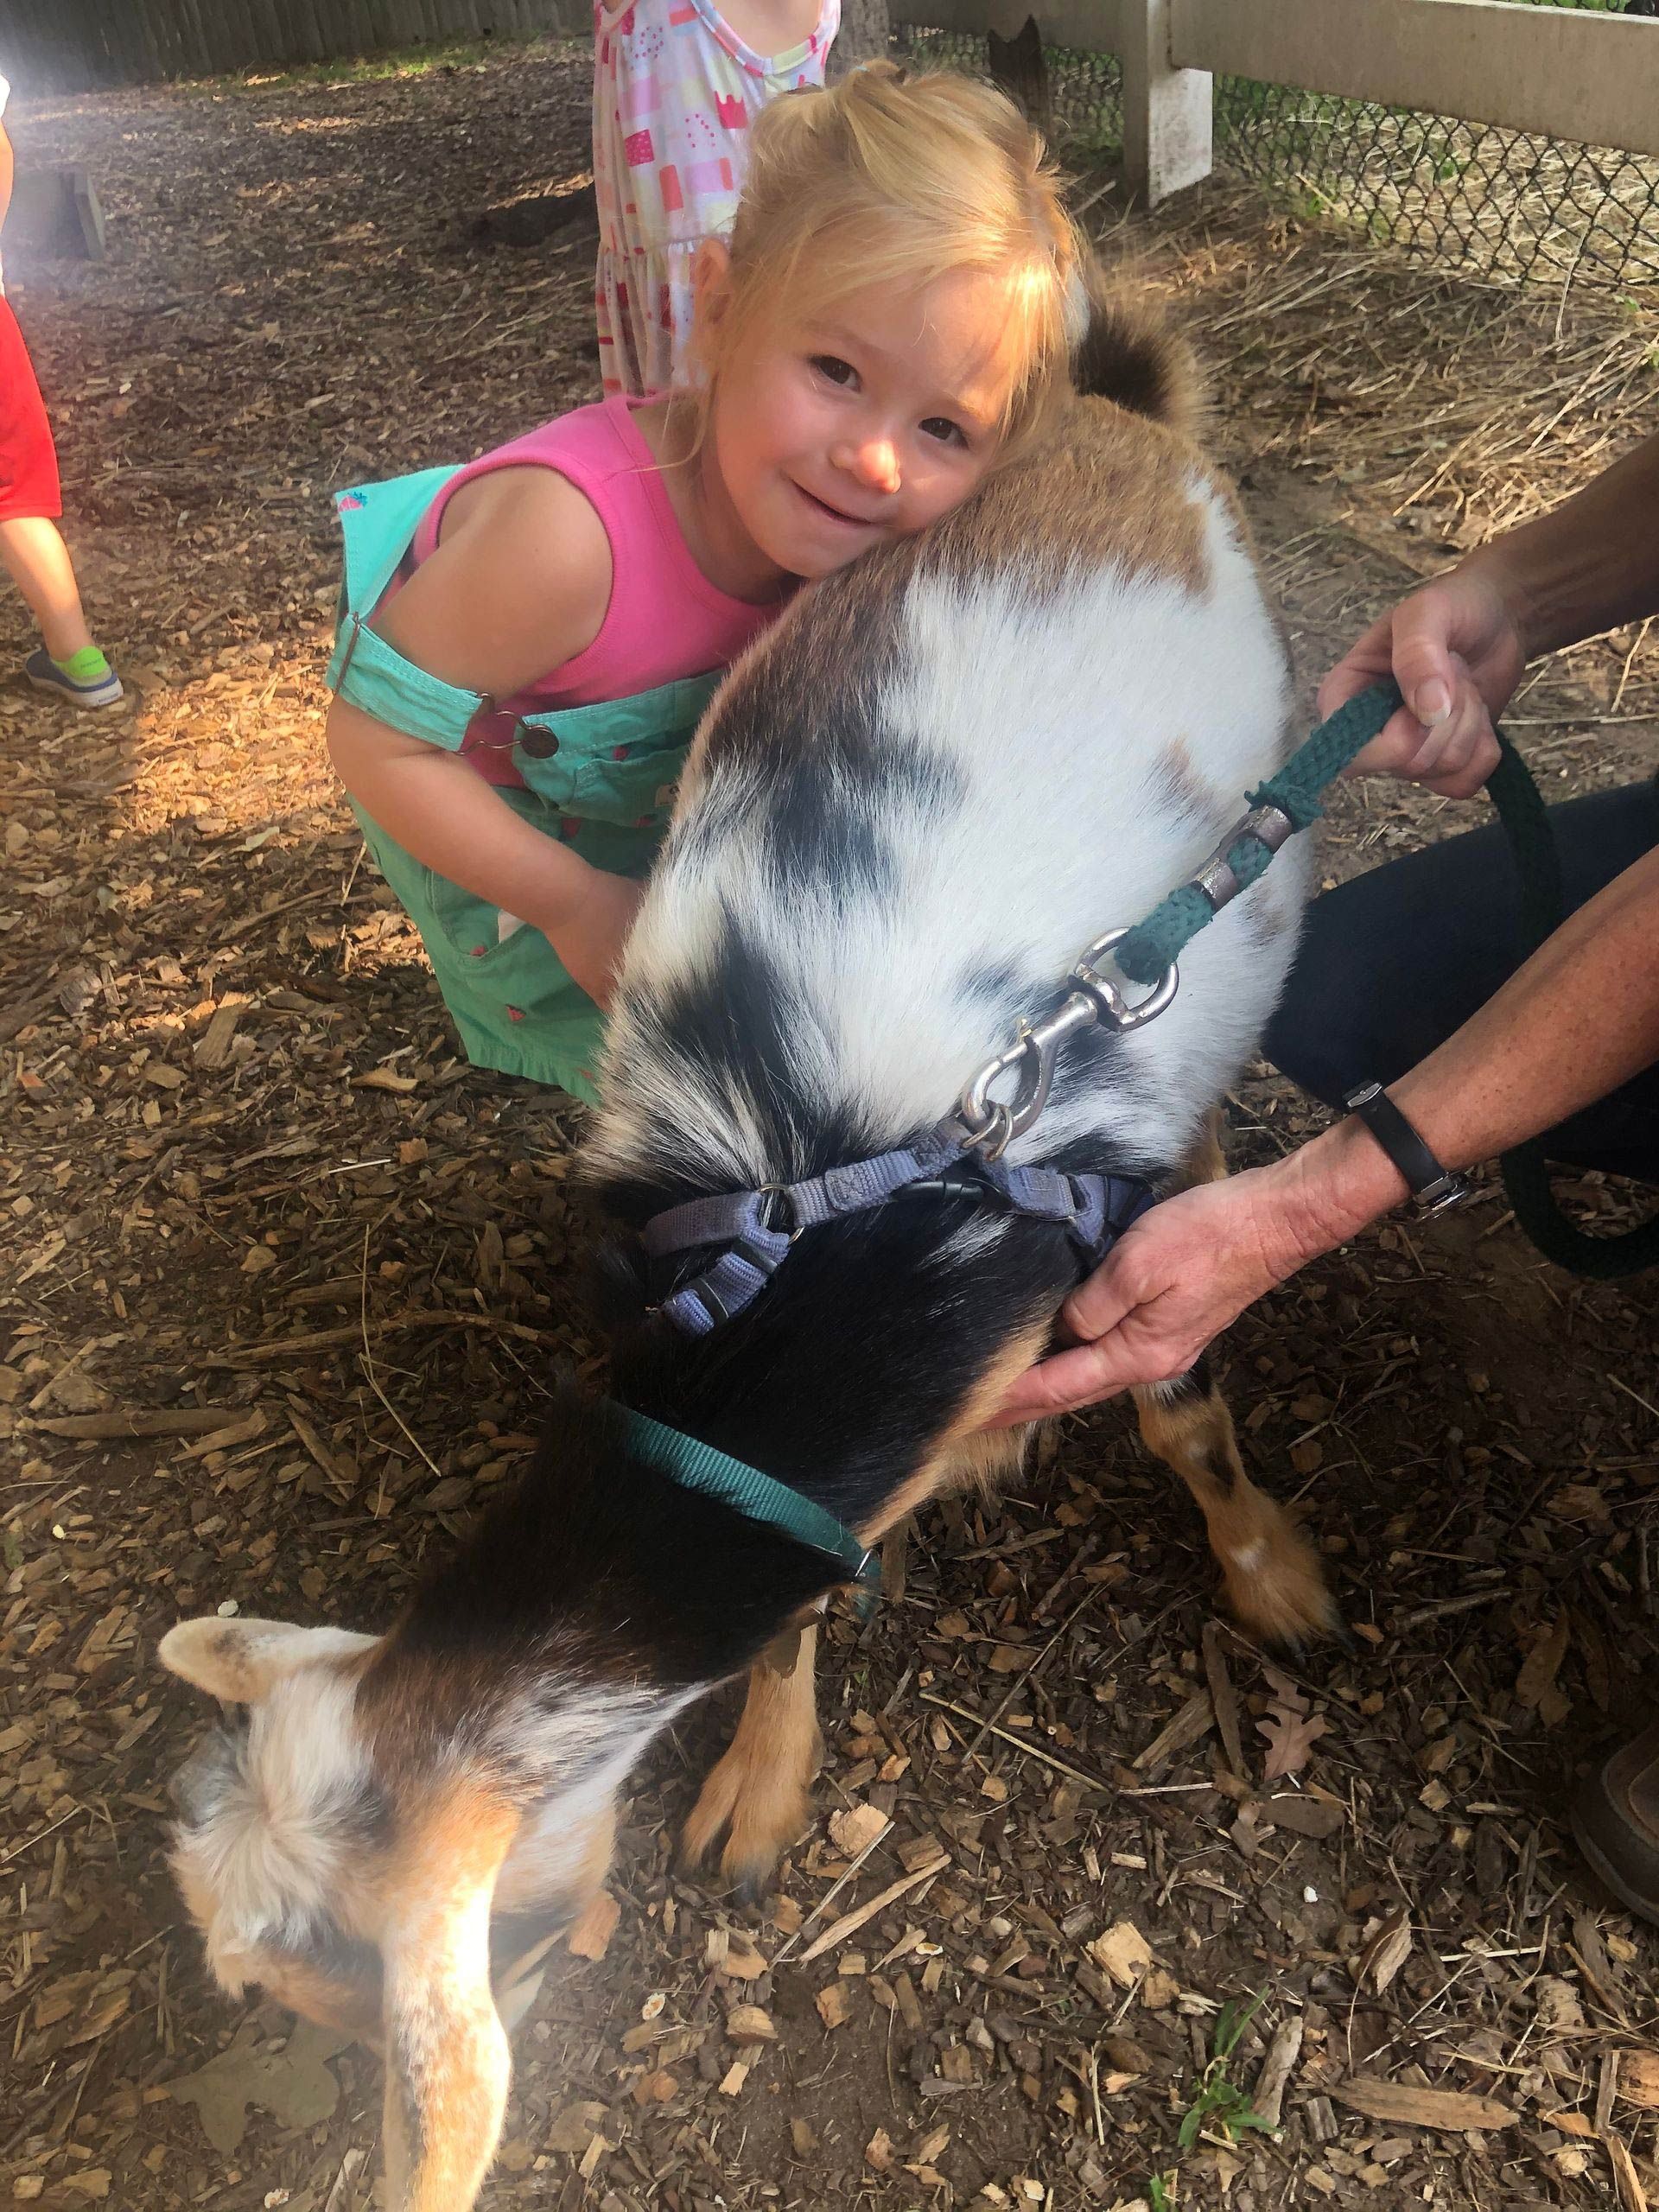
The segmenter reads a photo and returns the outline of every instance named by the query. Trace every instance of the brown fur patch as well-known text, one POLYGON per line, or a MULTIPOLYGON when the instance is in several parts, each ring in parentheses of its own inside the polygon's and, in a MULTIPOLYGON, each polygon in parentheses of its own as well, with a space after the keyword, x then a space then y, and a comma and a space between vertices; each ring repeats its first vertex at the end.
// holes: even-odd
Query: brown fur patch
POLYGON ((1178 815, 1207 824, 1224 814, 1225 804, 1223 795, 1196 772, 1185 740, 1177 739, 1161 753, 1154 766, 1153 793, 1154 799, 1178 815))
POLYGON ((384 1892, 390 1916, 381 1940, 387 1961, 385 2127, 390 2200, 410 2212, 451 2212, 473 2203, 493 2153, 505 2102, 511 2060, 488 1978, 488 1901, 498 1873, 519 1828, 521 1814, 469 1777, 463 1777, 411 1821, 391 1862, 384 1892))

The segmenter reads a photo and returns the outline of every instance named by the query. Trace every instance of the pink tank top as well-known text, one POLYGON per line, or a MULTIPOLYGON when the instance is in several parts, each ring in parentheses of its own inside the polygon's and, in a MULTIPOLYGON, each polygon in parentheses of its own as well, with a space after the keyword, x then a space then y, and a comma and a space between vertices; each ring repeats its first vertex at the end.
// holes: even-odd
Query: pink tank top
POLYGON ((614 396, 556 418, 459 470, 442 489, 417 527, 411 550, 416 567, 435 550, 446 504, 461 486, 496 469, 529 465, 549 467, 564 476, 594 505, 609 540, 613 575, 610 600, 599 633, 585 650, 510 699, 474 716, 461 748, 470 765, 493 785, 524 788, 510 750, 518 716, 622 700, 683 678, 725 669, 782 610, 782 602, 758 605, 732 597, 711 584, 696 563, 684 541, 654 457, 632 416, 639 400, 614 396))

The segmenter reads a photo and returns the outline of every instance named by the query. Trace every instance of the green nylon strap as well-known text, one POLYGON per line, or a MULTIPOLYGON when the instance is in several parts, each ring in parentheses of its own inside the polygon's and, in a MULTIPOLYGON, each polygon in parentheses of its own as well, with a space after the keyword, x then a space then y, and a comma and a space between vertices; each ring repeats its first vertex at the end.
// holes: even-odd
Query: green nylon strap
POLYGON ((835 1557, 847 1571, 846 1580, 859 1586, 861 1607, 874 1606, 879 1573, 874 1554, 829 1511, 759 1470, 684 1433, 631 1409, 620 1407, 627 1440, 641 1459, 687 1490, 718 1499, 748 1520, 774 1527, 811 1548, 835 1557))
MULTIPOLYGON (((1250 807, 1276 807, 1300 833, 1322 816, 1324 791, 1381 730, 1402 701, 1398 687, 1390 682, 1372 686, 1351 699, 1316 728, 1278 773, 1247 796, 1250 807)), ((1119 969, 1134 982, 1151 986, 1160 980, 1191 939, 1213 919, 1216 909, 1199 885, 1189 882, 1173 891, 1121 941, 1112 956, 1119 969)), ((1272 858, 1272 849, 1253 836, 1239 836, 1224 855, 1243 890, 1260 879, 1272 858)))

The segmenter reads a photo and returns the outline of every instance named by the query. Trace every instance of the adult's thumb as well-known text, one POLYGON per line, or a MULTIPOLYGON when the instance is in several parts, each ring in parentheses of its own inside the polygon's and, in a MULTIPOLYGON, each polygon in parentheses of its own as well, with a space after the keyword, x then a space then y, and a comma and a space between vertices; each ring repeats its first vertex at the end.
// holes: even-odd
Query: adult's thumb
POLYGON ((1421 723, 1429 728, 1446 719, 1453 710, 1456 686, 1456 671, 1440 610, 1431 602, 1408 602, 1395 613, 1393 658, 1394 674, 1412 711, 1421 723))

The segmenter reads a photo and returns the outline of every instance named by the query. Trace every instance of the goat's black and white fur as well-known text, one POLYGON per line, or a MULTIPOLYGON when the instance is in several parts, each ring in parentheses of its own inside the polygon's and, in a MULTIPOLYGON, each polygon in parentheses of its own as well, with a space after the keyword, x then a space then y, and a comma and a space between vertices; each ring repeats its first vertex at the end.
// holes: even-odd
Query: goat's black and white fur
MULTIPOLYGON (((1291 700, 1287 658, 1230 493, 1167 416, 1177 377, 1168 351, 1102 315, 1084 351, 1090 385, 1048 449, 1001 474, 943 525, 805 592, 721 690, 696 746, 673 829, 628 951, 588 1158, 593 1183, 624 1229, 682 1199, 793 1179, 912 1141, 948 1113, 974 1069, 1055 998, 1070 962, 1103 929, 1136 919, 1197 866, 1284 752, 1291 700)), ((548 1932, 593 1896, 608 1859, 614 1789, 652 1736, 697 1694, 751 1666, 748 1708, 687 1831, 695 1852, 724 1839, 728 1872, 760 1881, 802 1822, 816 1750, 810 1621, 834 1571, 822 1557, 639 1465, 610 1411, 565 1402, 530 1476, 384 1638, 218 1619, 184 1624, 162 1647, 175 1670, 251 1714, 194 1770, 176 1863, 222 1979, 264 1981, 300 2007, 378 2033, 388 2054, 388 2140, 398 2212, 469 2204, 492 2152, 506 2088, 504 2011, 548 1932)), ((1011 1376, 1040 1348, 1076 1265, 1062 1230, 932 1191, 808 1230, 749 1308, 697 1342, 652 1314, 673 1278, 624 1246, 614 1268, 617 1397, 801 1489, 872 1541, 935 1489, 1012 1465, 1019 1440, 980 1429, 1011 1376)), ((1065 1049, 1048 1109, 1014 1158, 1176 1181, 1203 1171, 1207 1119, 1259 1039, 1289 959, 1306 866, 1293 850, 1191 945, 1174 1006, 1132 1036, 1095 1032, 1065 1049)), ((1219 1400, 1191 1385, 1142 1403, 1143 1428, 1198 1495, 1236 1607, 1266 1629, 1313 1626, 1326 1603, 1306 1548, 1243 1476, 1219 1400)))

